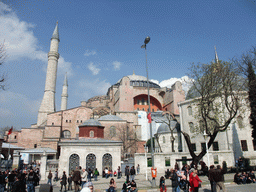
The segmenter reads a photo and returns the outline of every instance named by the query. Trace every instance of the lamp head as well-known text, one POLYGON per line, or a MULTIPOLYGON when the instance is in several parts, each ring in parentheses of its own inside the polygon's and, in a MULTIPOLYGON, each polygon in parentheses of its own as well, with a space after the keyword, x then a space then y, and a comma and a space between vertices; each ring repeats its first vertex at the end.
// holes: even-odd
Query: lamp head
POLYGON ((145 45, 149 43, 150 39, 150 37, 148 35, 145 39, 144 44, 145 42, 145 45))

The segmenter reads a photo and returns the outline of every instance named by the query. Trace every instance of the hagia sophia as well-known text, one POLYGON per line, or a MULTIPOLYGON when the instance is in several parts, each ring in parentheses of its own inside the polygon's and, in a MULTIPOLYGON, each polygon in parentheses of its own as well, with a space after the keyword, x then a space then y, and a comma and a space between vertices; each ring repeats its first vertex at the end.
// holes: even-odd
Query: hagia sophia
MULTIPOLYGON (((120 161, 128 157, 133 157, 136 164, 140 164, 142 168, 141 172, 144 173, 147 167, 144 154, 145 150, 144 145, 150 137, 149 130, 149 125, 147 117, 148 109, 148 101, 147 78, 134 74, 123 77, 108 89, 106 95, 96 96, 91 98, 86 101, 82 101, 80 106, 72 108, 67 108, 68 100, 68 80, 66 75, 64 80, 61 98, 61 110, 56 112, 55 105, 55 96, 57 72, 58 60, 59 56, 58 49, 60 40, 59 35, 58 22, 51 38, 50 50, 48 54, 48 64, 46 78, 44 96, 38 114, 37 123, 33 124, 29 127, 13 132, 8 139, 8 143, 24 148, 24 150, 18 150, 20 154, 29 154, 29 161, 37 161, 41 163, 42 177, 44 177, 49 170, 48 162, 52 160, 58 161, 58 167, 60 172, 65 170, 68 174, 77 165, 84 167, 93 169, 97 167, 100 172, 107 166, 115 169, 122 164, 120 161)), ((160 172, 173 167, 177 159, 181 159, 185 160, 191 158, 185 142, 181 134, 181 130, 186 130, 192 134, 191 130, 191 123, 196 123, 191 114, 191 104, 192 100, 185 100, 185 93, 182 88, 182 83, 178 81, 170 88, 162 87, 155 83, 149 80, 150 98, 150 103, 152 118, 152 123, 153 135, 157 138, 158 144, 156 144, 155 162, 160 172), (179 125, 175 127, 175 152, 171 151, 171 137, 169 127, 164 123, 165 119, 162 112, 167 112, 171 114, 179 120, 179 125)), ((239 124, 234 122, 227 131, 219 134, 211 151, 210 158, 212 163, 218 163, 223 161, 227 161, 228 166, 233 166, 236 157, 241 155, 251 157, 252 161, 256 161, 256 157, 252 142, 248 140, 250 133, 243 130, 250 130, 250 126, 240 128, 239 124), (240 141, 244 143, 247 139, 247 151, 241 150, 240 141)), ((204 141, 203 137, 196 136, 192 139, 195 146, 195 151, 200 149, 204 141)), ((241 120, 247 123, 249 115, 241 120)), ((15 156, 22 159, 22 156, 15 156)))

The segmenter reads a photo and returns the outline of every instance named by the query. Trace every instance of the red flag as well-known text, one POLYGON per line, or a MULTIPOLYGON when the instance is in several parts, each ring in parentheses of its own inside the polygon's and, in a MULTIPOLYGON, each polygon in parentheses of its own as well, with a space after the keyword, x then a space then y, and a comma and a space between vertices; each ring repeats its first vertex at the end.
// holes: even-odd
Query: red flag
POLYGON ((152 122, 151 113, 148 113, 147 117, 148 119, 148 123, 151 123, 152 122))
POLYGON ((8 135, 10 135, 12 133, 13 127, 10 127, 12 128, 8 131, 8 135))

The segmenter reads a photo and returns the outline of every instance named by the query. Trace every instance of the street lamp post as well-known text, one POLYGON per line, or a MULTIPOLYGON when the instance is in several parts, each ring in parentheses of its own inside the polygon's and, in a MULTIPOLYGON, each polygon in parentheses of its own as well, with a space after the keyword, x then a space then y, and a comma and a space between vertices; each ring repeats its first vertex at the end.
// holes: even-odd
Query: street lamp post
POLYGON ((145 174, 146 172, 146 181, 147 179, 147 156, 148 148, 146 144, 144 146, 145 154, 145 158, 146 162, 145 160, 146 164, 146 169, 144 170, 146 170, 145 174))
POLYGON ((208 163, 207 165, 209 168, 210 164, 209 159, 209 155, 208 146, 206 140, 208 136, 206 133, 205 129, 204 131, 204 134, 203 134, 205 142, 206 147, 207 159, 207 163, 208 163))
MULTIPOLYGON (((149 84, 148 73, 147 55, 146 46, 149 42, 150 41, 150 37, 149 36, 145 38, 144 43, 141 47, 141 48, 145 48, 145 52, 146 64, 147 82, 148 96, 148 114, 151 112, 150 101, 149 84)), ((154 156, 153 139, 152 128, 151 119, 149 122, 150 126, 150 130, 151 146, 151 154, 152 162, 152 166, 153 170, 155 168, 154 163, 154 156)), ((156 187, 156 182, 154 176, 152 179, 152 187, 156 187)))

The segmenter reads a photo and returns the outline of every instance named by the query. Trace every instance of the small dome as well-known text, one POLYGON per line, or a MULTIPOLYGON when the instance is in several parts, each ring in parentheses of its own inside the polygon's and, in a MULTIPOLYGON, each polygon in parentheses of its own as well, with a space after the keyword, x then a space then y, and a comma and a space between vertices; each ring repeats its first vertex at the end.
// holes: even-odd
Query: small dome
POLYGON ((105 115, 103 116, 102 116, 97 120, 102 121, 123 121, 123 119, 115 115, 105 115))
MULTIPOLYGON (((158 135, 160 133, 170 133, 171 132, 168 125, 165 123, 163 123, 158 127, 157 131, 158 135)), ((171 128, 174 128, 172 127, 176 127, 177 122, 175 121, 171 121, 171 128)), ((177 129, 175 128, 174 131, 175 132, 177 132, 177 129)))
POLYGON ((98 120, 94 119, 88 119, 90 120, 86 120, 81 126, 103 126, 101 124, 98 120))

